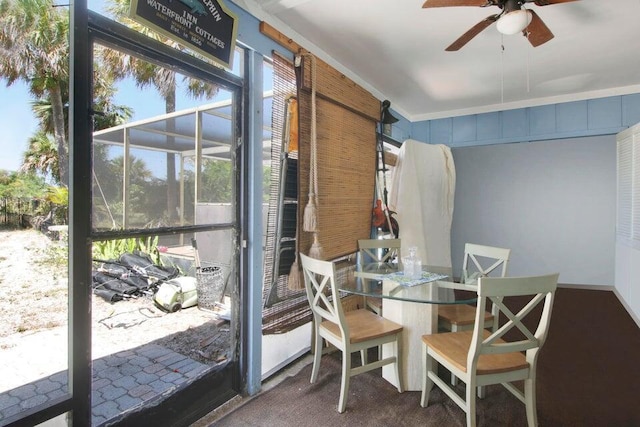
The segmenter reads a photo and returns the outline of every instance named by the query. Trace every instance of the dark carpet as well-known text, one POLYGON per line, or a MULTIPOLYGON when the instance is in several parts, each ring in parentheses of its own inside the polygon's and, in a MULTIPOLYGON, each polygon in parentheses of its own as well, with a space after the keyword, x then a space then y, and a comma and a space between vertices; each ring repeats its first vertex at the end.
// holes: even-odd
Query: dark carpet
MULTIPOLYGON (((612 292, 561 288, 557 291, 549 336, 539 358, 537 394, 539 426, 570 427, 640 426, 640 370, 636 365, 640 360, 640 330, 612 292)), ((432 390, 429 408, 420 408, 420 392, 400 393, 380 376, 380 369, 351 378, 347 410, 342 415, 336 411, 339 395, 341 367, 338 354, 323 356, 318 382, 309 384, 311 365, 307 366, 272 389, 246 401, 247 402, 212 425, 217 426, 414 426, 466 426, 465 413, 436 387, 432 390)), ((526 426, 525 406, 500 386, 489 386, 486 398, 477 400, 478 426, 526 426)), ((462 382, 458 387, 461 393, 464 389, 462 382)), ((448 373, 442 372, 443 378, 448 378, 448 373)))

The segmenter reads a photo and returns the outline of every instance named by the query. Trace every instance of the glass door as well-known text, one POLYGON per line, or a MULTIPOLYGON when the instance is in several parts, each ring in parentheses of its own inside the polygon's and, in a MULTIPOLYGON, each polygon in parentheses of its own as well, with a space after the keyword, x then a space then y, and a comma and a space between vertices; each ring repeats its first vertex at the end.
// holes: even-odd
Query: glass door
POLYGON ((92 144, 91 193, 92 283, 92 425, 99 425, 126 416, 127 422, 162 420, 169 416, 182 420, 196 419, 232 396, 239 379, 239 329, 240 201, 241 79, 189 55, 187 62, 178 61, 175 56, 150 55, 146 44, 123 29, 102 39, 99 31, 93 44, 93 88, 94 130, 92 144), (126 38, 126 50, 113 38, 126 38), (175 413, 175 406, 180 404, 181 414, 175 413))

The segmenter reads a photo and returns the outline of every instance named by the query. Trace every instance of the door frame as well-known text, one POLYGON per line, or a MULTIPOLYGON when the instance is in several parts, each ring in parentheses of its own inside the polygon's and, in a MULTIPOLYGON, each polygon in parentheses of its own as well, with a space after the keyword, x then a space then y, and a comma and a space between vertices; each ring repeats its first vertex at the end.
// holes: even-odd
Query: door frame
MULTIPOLYGON (((89 42, 87 55, 92 58, 93 48, 95 43, 136 55, 148 61, 192 77, 214 83, 232 94, 233 104, 233 136, 237 138, 235 160, 236 215, 233 223, 213 225, 194 225, 182 227, 169 227, 160 231, 167 235, 179 232, 199 232, 235 228, 236 247, 241 249, 242 201, 245 196, 241 184, 243 174, 242 151, 245 145, 240 143, 243 139, 243 93, 244 83, 243 79, 219 68, 207 64, 192 56, 155 41, 97 13, 89 11, 88 18, 88 28, 89 42)), ((238 393, 242 386, 243 373, 239 370, 244 365, 240 363, 240 344, 242 340, 239 317, 243 305, 239 300, 235 306, 236 317, 232 322, 232 349, 233 357, 231 362, 221 369, 214 369, 191 384, 171 395, 162 404, 143 408, 126 416, 127 423, 151 423, 155 425, 185 425, 200 418, 238 393)), ((126 232, 95 232, 90 229, 90 240, 121 236, 133 237, 145 235, 146 231, 126 232)), ((233 282, 237 284, 242 283, 243 250, 239 250, 238 266, 231 269, 240 273, 233 282)), ((79 168, 92 167, 91 162, 80 161, 79 168)))
MULTIPOLYGON (((248 267, 255 255, 248 253, 247 239, 251 202, 248 192, 247 169, 250 165, 246 140, 250 127, 248 109, 249 100, 246 67, 244 77, 239 77, 219 68, 208 65, 194 57, 166 46, 88 9, 86 0, 75 0, 70 6, 70 48, 69 147, 70 176, 69 185, 69 260, 68 273, 69 287, 68 394, 46 404, 21 412, 14 417, 3 420, 7 426, 35 425, 66 414, 70 426, 87 426, 92 424, 92 366, 91 343, 92 260, 91 249, 93 241, 127 236, 136 237, 145 232, 93 232, 91 228, 92 162, 93 112, 92 105, 93 45, 97 41, 104 45, 133 54, 181 73, 212 82, 233 93, 234 107, 234 133, 236 137, 236 216, 234 220, 239 255, 236 267, 239 300, 235 312, 234 360, 227 365, 228 369, 212 370, 201 378, 165 399, 162 405, 155 405, 127 415, 126 424, 189 425, 236 395, 247 390, 247 382, 255 382, 253 357, 244 353, 249 345, 247 335, 254 335, 244 322, 252 316, 247 314, 246 299, 251 296, 248 281, 248 267)), ((209 225, 164 229, 164 233, 210 231, 218 227, 209 225)), ((252 55, 245 49, 245 61, 252 55)))

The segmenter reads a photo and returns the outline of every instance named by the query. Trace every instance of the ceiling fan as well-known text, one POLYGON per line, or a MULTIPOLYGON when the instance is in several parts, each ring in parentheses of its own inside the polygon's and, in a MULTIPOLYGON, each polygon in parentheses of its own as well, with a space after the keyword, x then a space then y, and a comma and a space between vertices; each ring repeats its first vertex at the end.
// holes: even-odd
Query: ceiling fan
POLYGON ((449 51, 457 51, 465 45, 482 31, 495 22, 499 31, 504 34, 514 34, 521 31, 531 44, 536 47, 552 39, 554 35, 537 14, 532 10, 523 8, 525 3, 533 3, 539 6, 544 6, 575 1, 578 0, 425 0, 422 8, 464 6, 475 6, 480 7, 497 6, 502 10, 498 13, 489 16, 475 25, 444 50, 449 51))

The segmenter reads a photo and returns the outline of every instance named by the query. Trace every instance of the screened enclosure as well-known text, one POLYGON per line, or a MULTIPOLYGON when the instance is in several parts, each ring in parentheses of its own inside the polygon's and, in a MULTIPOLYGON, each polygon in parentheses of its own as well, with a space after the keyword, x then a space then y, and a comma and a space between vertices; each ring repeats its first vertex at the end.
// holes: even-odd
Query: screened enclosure
MULTIPOLYGON (((231 100, 223 101, 94 132, 93 213, 93 227, 95 231, 183 226, 210 223, 230 222, 233 214, 232 181, 233 138, 231 100)), ((263 148, 265 161, 270 160, 271 140, 271 94, 266 92, 264 105, 263 148)))

